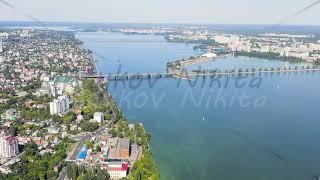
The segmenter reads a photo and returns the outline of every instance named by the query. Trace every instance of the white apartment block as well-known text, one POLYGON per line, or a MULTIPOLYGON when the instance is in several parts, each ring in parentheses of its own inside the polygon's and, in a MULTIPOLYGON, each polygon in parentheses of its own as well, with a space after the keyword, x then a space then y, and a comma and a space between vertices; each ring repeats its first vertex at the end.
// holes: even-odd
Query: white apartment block
POLYGON ((67 96, 60 96, 60 98, 59 96, 57 100, 56 98, 53 102, 50 103, 50 114, 53 115, 57 115, 61 116, 65 115, 69 112, 70 108, 71 101, 69 97, 67 96))
POLYGON ((0 156, 5 158, 9 158, 17 156, 19 154, 18 143, 18 138, 10 135, 7 135, 2 132, 0 136, 0 156))
POLYGON ((0 53, 4 52, 3 51, 3 46, 1 38, 0 40, 0 53))
POLYGON ((238 42, 239 42, 239 37, 235 35, 215 35, 214 38, 215 42, 223 44, 230 44, 228 43, 234 44, 238 42))
POLYGON ((104 121, 104 113, 100 112, 96 112, 95 114, 94 112, 94 119, 92 119, 96 122, 101 123, 104 121))

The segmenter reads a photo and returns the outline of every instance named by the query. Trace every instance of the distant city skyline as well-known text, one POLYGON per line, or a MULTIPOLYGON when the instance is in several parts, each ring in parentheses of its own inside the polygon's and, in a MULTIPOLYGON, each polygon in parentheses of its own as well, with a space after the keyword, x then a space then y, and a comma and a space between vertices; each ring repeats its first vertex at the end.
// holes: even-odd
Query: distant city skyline
POLYGON ((26 1, 10 0, 0 0, 0 21, 37 21, 70 22, 121 23, 190 23, 213 24, 274 24, 279 23, 301 25, 319 25, 320 11, 319 1, 313 0, 308 0, 304 1, 298 0, 284 0, 280 1, 272 0, 267 1, 261 0, 226 0, 222 1, 212 0, 201 0, 189 2, 181 0, 167 0, 157 1, 143 0, 133 1, 127 0, 109 1, 95 0, 91 1, 79 0, 68 0, 70 1, 60 0, 53 1, 45 0, 30 0, 26 1))

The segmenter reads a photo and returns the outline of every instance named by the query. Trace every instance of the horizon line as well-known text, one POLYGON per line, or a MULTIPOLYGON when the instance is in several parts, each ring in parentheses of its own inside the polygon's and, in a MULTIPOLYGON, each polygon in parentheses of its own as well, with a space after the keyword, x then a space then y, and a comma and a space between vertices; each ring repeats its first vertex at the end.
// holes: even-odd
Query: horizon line
MULTIPOLYGON (((269 26, 271 27, 276 25, 277 26, 304 26, 316 27, 320 27, 320 24, 276 24, 266 23, 262 24, 256 23, 212 23, 206 22, 208 23, 194 22, 128 22, 122 21, 124 22, 119 21, 115 22, 100 22, 80 21, 41 21, 43 26, 43 23, 67 23, 86 24, 135 24, 139 24, 168 25, 201 25, 223 25, 228 26, 226 25, 243 26, 269 26)), ((38 24, 41 22, 37 22, 30 20, 0 20, 0 23, 31 23, 38 24)))

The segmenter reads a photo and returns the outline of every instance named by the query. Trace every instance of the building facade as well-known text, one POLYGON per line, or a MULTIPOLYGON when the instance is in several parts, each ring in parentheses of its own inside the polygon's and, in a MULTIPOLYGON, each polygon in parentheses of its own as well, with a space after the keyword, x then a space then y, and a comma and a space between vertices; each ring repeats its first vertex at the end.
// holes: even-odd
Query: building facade
POLYGON ((5 158, 9 158, 17 156, 19 154, 18 143, 18 138, 10 135, 6 135, 6 134, 2 132, 0 136, 0 156, 5 158))
POLYGON ((124 139, 120 139, 117 145, 117 155, 118 159, 128 159, 129 157, 129 152, 130 140, 126 138, 122 138, 124 139))
POLYGON ((128 163, 124 162, 109 162, 107 170, 109 174, 112 179, 118 179, 125 178, 127 175, 128 167, 128 163))
POLYGON ((104 120, 104 114, 101 112, 98 112, 94 113, 94 120, 95 122, 102 123, 104 120))
POLYGON ((58 115, 62 116, 67 114, 69 112, 70 108, 71 101, 69 97, 67 96, 60 96, 60 98, 59 96, 57 100, 56 98, 53 102, 50 103, 50 114, 53 115, 58 115))
POLYGON ((3 51, 3 46, 1 38, 0 41, 0 55, 3 51))

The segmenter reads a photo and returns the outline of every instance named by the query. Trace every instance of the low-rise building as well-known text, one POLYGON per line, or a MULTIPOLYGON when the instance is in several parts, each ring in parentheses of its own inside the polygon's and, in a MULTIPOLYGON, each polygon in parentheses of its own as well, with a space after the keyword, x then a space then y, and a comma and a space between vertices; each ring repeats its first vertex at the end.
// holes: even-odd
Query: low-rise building
POLYGON ((112 179, 118 179, 125 178, 127 176, 128 168, 128 163, 124 162, 120 162, 116 161, 114 162, 109 162, 108 165, 107 170, 109 174, 112 179))
POLYGON ((58 134, 60 130, 61 129, 53 126, 51 126, 47 128, 49 134, 58 134))
POLYGON ((118 159, 128 159, 129 157, 129 152, 130 140, 126 138, 121 138, 123 139, 120 139, 117 145, 117 155, 118 159))
POLYGON ((107 146, 110 147, 116 147, 117 143, 117 139, 115 138, 109 138, 107 141, 107 146))
POLYGON ((4 113, 1 115, 1 119, 4 120, 15 120, 20 117, 20 113, 14 109, 10 109, 8 110, 4 113))

